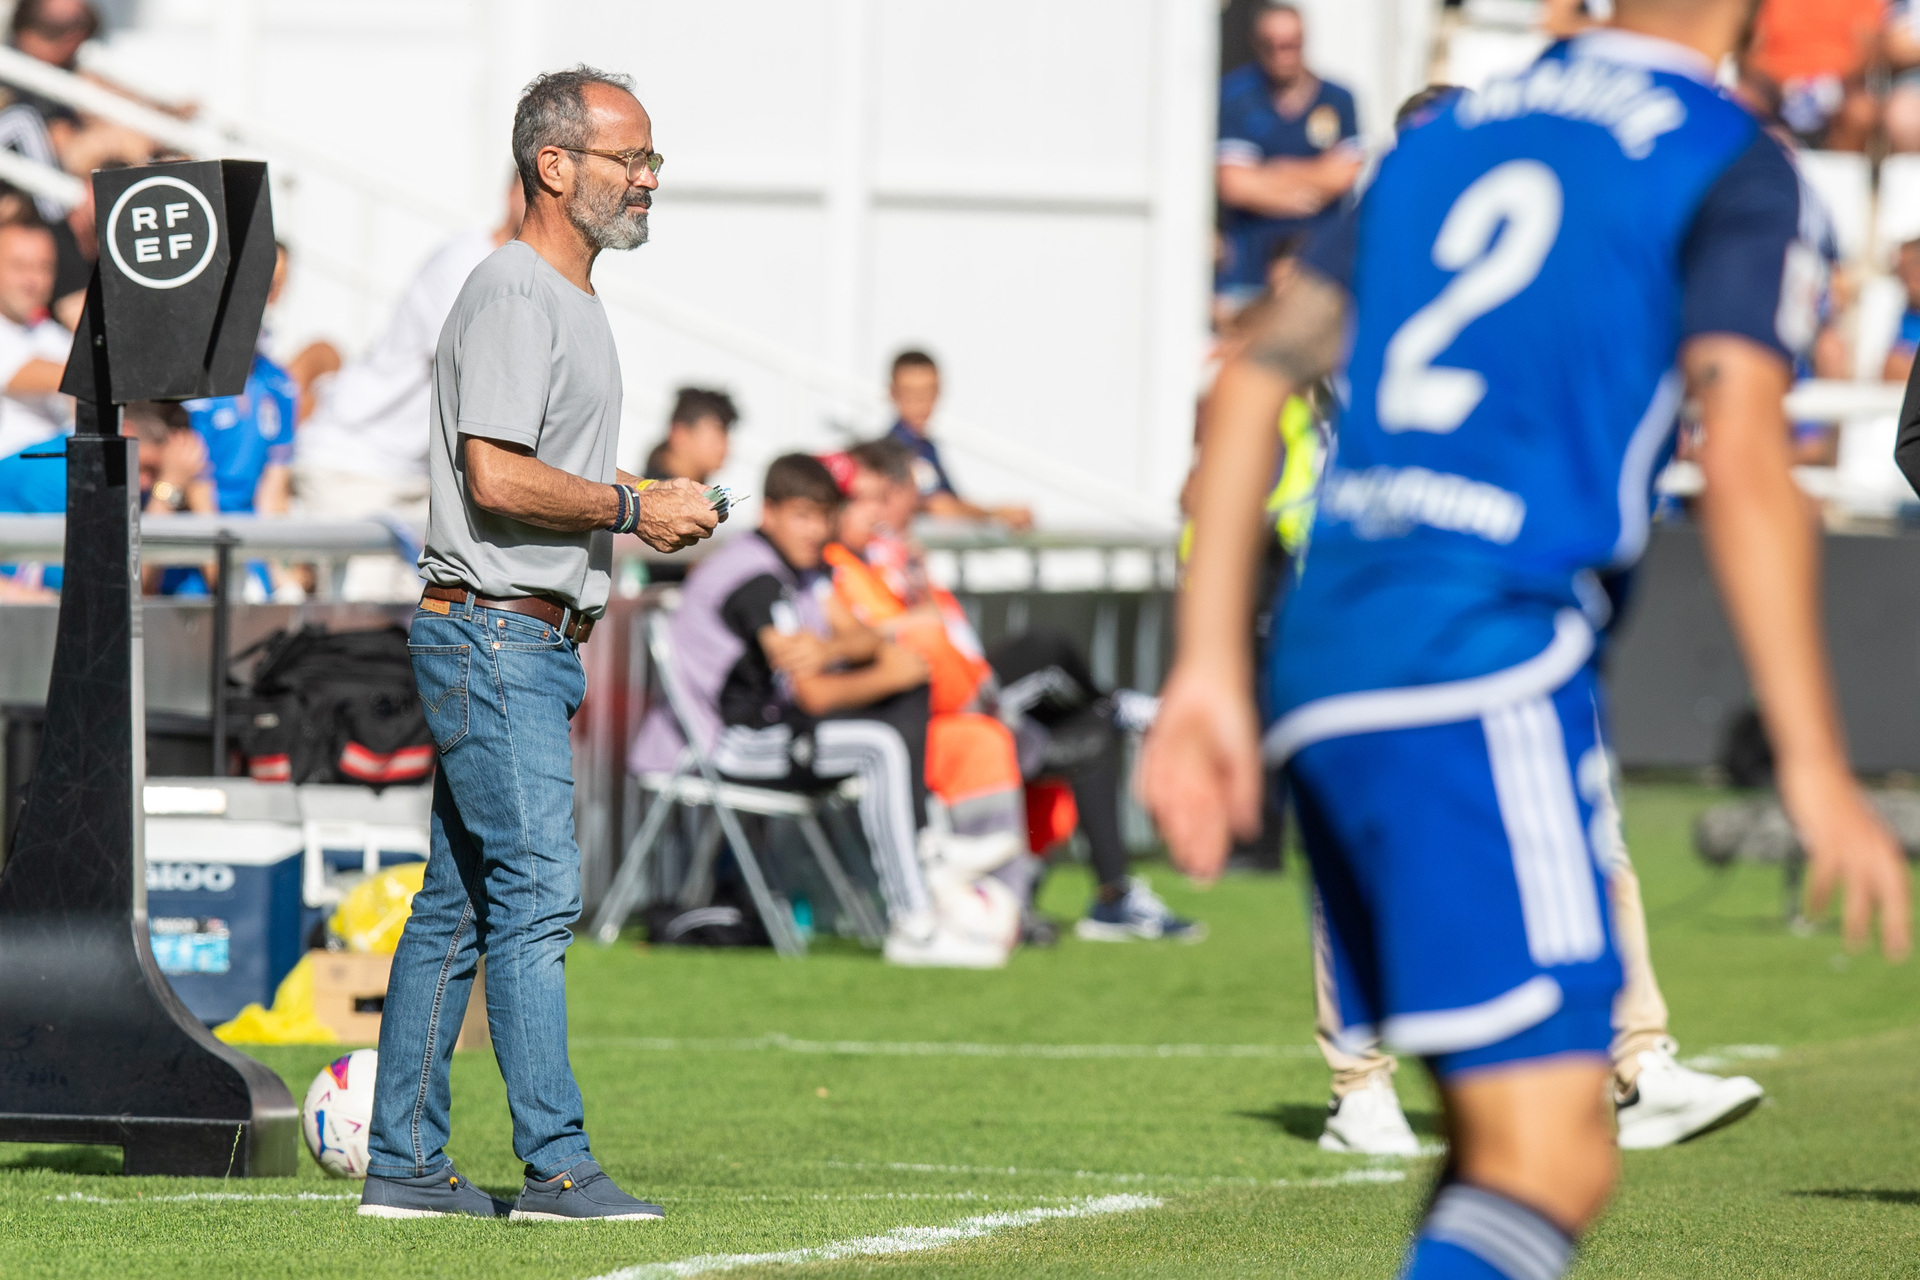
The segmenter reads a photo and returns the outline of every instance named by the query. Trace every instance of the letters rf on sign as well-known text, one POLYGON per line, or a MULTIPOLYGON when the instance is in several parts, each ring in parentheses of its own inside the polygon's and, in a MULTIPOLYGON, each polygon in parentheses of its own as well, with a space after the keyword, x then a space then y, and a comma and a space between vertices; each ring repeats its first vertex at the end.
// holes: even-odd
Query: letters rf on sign
POLYGON ((210 203, 200 190, 184 180, 169 176, 155 176, 131 185, 115 203, 107 221, 107 244, 112 262, 124 276, 147 288, 170 289, 186 284, 199 276, 214 257, 219 229, 210 203))
MULTIPOLYGON (((188 220, 192 206, 185 201, 167 203, 161 207, 149 205, 136 205, 131 210, 132 229, 136 232, 160 229, 162 213, 170 233, 165 237, 167 258, 176 259, 193 251, 196 236, 190 231, 174 233, 171 229, 188 220)), ((135 261, 139 263, 162 262, 161 236, 134 238, 135 261)))

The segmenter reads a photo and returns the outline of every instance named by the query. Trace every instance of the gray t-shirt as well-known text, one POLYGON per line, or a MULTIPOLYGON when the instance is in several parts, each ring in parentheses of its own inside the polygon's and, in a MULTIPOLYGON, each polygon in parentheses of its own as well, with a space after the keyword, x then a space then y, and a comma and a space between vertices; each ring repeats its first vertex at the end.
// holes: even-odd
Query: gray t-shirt
POLYGON ((602 613, 609 595, 612 542, 611 532, 565 533, 547 530, 484 510, 474 503, 467 487, 462 434, 528 446, 540 462, 599 483, 613 483, 623 386, 613 336, 600 299, 573 286, 527 244, 513 240, 486 258, 469 276, 441 332, 435 356, 429 459, 431 495, 428 535, 418 564, 427 580, 441 586, 463 586, 491 599, 547 594, 593 617, 602 613))

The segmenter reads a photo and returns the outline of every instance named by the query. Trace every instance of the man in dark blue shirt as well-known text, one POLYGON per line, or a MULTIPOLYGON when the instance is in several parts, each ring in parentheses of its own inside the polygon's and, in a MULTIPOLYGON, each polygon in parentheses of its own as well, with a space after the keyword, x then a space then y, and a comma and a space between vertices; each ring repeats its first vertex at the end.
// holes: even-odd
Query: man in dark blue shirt
POLYGON ((1361 167, 1355 106, 1350 91, 1313 75, 1306 67, 1304 20, 1294 4, 1274 2, 1261 6, 1254 20, 1255 61, 1228 74, 1222 81, 1218 137, 1217 172, 1222 248, 1215 289, 1227 311, 1236 310, 1267 287, 1266 270, 1277 246, 1296 239, 1353 187, 1361 167))

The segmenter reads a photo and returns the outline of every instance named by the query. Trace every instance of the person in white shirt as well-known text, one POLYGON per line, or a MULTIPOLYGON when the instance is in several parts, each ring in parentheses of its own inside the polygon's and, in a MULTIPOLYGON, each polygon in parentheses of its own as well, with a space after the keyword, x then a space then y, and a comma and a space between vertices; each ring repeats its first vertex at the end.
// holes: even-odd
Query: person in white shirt
POLYGON ((73 335, 47 314, 55 277, 56 250, 52 233, 27 209, 0 220, 0 389, 0 458, 68 433, 72 428, 72 399, 58 393, 73 335))
POLYGON ((526 207, 517 174, 510 185, 504 221, 493 230, 462 233, 437 250, 408 285, 388 326, 359 359, 350 362, 317 388, 315 408, 297 432, 292 478, 296 510, 313 518, 358 519, 387 514, 423 526, 427 518, 428 484, 429 397, 436 345, 444 322, 471 270, 516 235, 526 207))

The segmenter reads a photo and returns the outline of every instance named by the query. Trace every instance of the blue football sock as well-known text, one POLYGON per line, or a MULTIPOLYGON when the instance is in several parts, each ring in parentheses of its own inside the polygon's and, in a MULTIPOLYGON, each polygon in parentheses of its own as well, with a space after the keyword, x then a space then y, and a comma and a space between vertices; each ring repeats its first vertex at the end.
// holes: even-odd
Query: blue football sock
POLYGON ((1502 1195, 1458 1182, 1442 1188, 1412 1245, 1401 1280, 1558 1280, 1572 1263, 1573 1241, 1557 1226, 1533 1210, 1502 1195))

